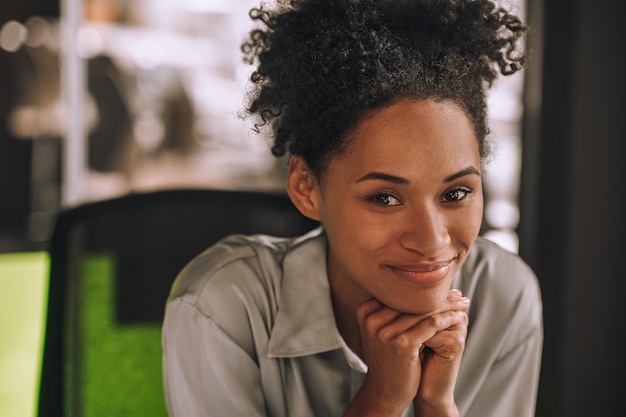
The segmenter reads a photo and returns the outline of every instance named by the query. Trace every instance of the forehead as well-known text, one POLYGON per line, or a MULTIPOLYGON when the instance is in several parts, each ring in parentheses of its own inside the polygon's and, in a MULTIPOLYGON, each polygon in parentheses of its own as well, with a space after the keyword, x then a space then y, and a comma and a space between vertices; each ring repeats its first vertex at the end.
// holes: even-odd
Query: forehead
POLYGON ((353 183, 363 176, 373 172, 383 173, 405 178, 408 182, 426 184, 439 183, 445 178, 469 167, 473 167, 480 172, 481 165, 479 147, 473 126, 466 114, 454 103, 447 101, 421 100, 407 100, 370 112, 353 130, 342 153, 331 160, 325 171, 323 182, 353 183))
POLYGON ((383 167, 387 170, 395 168, 407 170, 412 168, 429 169, 454 169, 457 165, 465 167, 471 164, 479 168, 480 164, 479 147, 471 121, 457 105, 449 101, 419 100, 406 100, 372 112, 361 120, 351 134, 344 153, 335 159, 335 165, 353 165, 357 167, 372 168, 383 167))

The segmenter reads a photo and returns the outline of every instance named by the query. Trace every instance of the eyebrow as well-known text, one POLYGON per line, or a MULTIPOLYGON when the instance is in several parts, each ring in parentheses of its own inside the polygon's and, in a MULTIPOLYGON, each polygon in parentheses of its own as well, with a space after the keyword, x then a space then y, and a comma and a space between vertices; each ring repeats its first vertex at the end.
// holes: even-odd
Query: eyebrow
POLYGON ((371 172, 355 181, 358 183, 370 180, 380 180, 397 184, 405 185, 410 183, 407 179, 393 175, 379 172, 371 172))
POLYGON ((445 178, 443 182, 446 183, 452 182, 456 179, 463 177, 467 175, 476 175, 480 177, 481 175, 479 171, 474 167, 470 166, 460 171, 445 178))
MULTIPOLYGON (((390 174, 379 172, 370 172, 357 180, 356 183, 372 180, 377 180, 389 182, 396 184, 406 185, 409 184, 409 180, 405 178, 390 174)), ((443 181, 443 183, 448 183, 467 175, 476 175, 480 176, 480 172, 475 168, 472 165, 462 170, 447 177, 443 181)))

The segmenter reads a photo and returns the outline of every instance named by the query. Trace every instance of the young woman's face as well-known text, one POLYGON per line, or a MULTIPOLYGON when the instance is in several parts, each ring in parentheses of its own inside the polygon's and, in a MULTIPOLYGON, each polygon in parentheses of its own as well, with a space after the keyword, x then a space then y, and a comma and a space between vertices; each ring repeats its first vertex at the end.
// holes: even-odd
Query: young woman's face
POLYGON ((344 154, 332 160, 317 190, 319 217, 325 227, 329 243, 328 272, 335 303, 355 307, 368 298, 375 297, 385 305, 403 312, 424 313, 437 309, 445 300, 452 281, 479 232, 482 219, 483 201, 479 149, 471 123, 465 114, 452 102, 418 101, 403 101, 375 112, 358 125, 344 154))

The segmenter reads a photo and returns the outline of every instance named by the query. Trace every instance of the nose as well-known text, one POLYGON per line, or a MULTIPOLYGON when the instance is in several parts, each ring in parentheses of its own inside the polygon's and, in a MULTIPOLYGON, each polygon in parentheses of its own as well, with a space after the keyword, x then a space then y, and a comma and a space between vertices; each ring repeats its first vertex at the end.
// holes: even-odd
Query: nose
POLYGON ((429 205, 424 205, 407 211, 407 219, 403 230, 400 237, 400 242, 401 246, 408 250, 416 252, 427 258, 436 258, 446 248, 450 245, 451 241, 445 214, 440 208, 429 205))

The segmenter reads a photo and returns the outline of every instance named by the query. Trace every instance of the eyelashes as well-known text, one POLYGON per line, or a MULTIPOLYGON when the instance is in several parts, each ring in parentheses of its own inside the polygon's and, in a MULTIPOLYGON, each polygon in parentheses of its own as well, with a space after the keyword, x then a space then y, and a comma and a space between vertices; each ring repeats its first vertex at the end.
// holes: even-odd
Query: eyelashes
POLYGON ((398 206, 402 204, 398 198, 393 195, 389 193, 377 193, 366 198, 366 199, 380 207, 385 207, 398 206))
POLYGON ((456 202, 465 200, 472 192, 471 188, 465 187, 460 187, 447 191, 446 191, 442 197, 442 200, 446 202, 456 202))
MULTIPOLYGON (((402 201, 392 193, 388 192, 380 192, 367 196, 365 199, 379 207, 393 207, 403 205, 402 201)), ((462 202, 468 198, 473 192, 472 188, 461 186, 445 191, 439 200, 444 203, 453 203, 462 202)))

